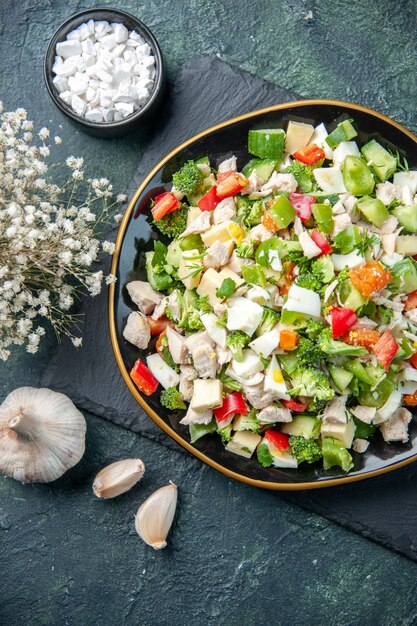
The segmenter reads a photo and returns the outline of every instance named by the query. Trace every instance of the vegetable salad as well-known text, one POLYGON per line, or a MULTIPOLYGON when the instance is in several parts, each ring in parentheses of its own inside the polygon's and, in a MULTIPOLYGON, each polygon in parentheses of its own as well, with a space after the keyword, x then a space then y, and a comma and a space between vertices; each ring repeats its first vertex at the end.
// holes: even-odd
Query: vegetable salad
POLYGON ((244 165, 233 156, 215 164, 206 157, 188 161, 172 176, 172 189, 154 198, 151 209, 154 224, 164 237, 154 243, 154 250, 146 253, 147 281, 135 280, 126 285, 131 299, 138 308, 129 315, 124 331, 125 339, 149 354, 145 360, 137 359, 130 375, 143 395, 160 394, 160 404, 177 414, 193 441, 217 433, 228 452, 257 460, 263 467, 296 468, 301 463, 322 462, 325 470, 338 466, 346 473, 354 466, 351 452, 364 453, 377 430, 386 442, 407 442, 411 407, 417 404, 417 171, 409 171, 407 162, 374 139, 359 146, 354 121, 345 119, 329 134, 323 123, 317 126, 291 121, 283 128, 249 130, 248 151, 252 158, 244 165))

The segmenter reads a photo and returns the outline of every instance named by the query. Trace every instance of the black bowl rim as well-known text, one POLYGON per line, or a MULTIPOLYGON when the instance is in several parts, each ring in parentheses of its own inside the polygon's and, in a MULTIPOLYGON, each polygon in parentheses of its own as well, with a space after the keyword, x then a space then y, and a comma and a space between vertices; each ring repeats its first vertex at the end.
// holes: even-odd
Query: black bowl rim
POLYGON ((121 10, 108 7, 100 7, 92 9, 88 9, 75 13, 64 21, 55 31, 49 41, 44 57, 44 62, 43 67, 44 73, 44 77, 48 92, 55 104, 67 117, 80 124, 95 130, 100 129, 118 129, 137 121, 151 108, 163 87, 164 77, 164 64, 161 49, 155 37, 148 27, 140 20, 131 14, 121 10), (52 83, 52 75, 48 70, 48 59, 50 55, 56 48, 57 41, 62 31, 78 18, 85 16, 87 21, 89 19, 94 19, 93 14, 104 11, 120 18, 127 18, 133 21, 139 30, 143 32, 152 44, 156 61, 155 68, 156 72, 154 88, 151 96, 144 106, 122 120, 109 122, 92 122, 78 115, 55 94, 55 88, 52 83))
MULTIPOLYGON (((347 475, 332 479, 308 482, 284 483, 260 480, 245 476, 225 467, 198 450, 171 428, 147 403, 145 398, 139 393, 130 376, 123 361, 117 338, 114 307, 115 299, 115 285, 111 284, 109 288, 108 311, 110 337, 115 358, 121 374, 128 388, 136 400, 154 422, 175 441, 197 458, 226 476, 252 486, 279 491, 294 491, 318 489, 351 483, 382 475, 403 467, 417 460, 417 453, 401 461, 395 462, 378 469, 351 476, 347 475)), ((139 198, 145 188, 159 170, 174 156, 201 138, 225 127, 244 120, 266 113, 286 110, 295 107, 307 107, 312 105, 341 106, 356 111, 360 111, 376 117, 389 124, 414 141, 417 148, 417 136, 402 125, 388 117, 368 107, 340 100, 324 99, 309 99, 289 102, 260 109, 228 119, 192 136, 172 150, 159 161, 142 181, 129 203, 119 227, 110 272, 116 276, 124 236, 132 214, 139 198)))

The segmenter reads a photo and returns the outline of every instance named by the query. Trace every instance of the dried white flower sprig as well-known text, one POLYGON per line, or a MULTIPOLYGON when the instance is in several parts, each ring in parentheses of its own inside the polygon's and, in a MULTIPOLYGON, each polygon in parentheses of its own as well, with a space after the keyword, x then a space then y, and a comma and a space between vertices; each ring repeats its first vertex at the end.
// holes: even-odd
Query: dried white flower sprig
MULTIPOLYGON (((33 122, 29 121, 25 109, 18 109, 13 112, 3 112, 3 106, 0 102, 0 359, 7 360, 12 345, 26 345, 27 352, 36 353, 45 330, 45 320, 52 325, 58 335, 67 334, 76 346, 81 345, 81 337, 76 337, 71 329, 76 319, 70 312, 75 300, 83 290, 94 296, 100 293, 104 280, 108 285, 116 279, 113 275, 104 276, 102 271, 94 271, 93 265, 101 251, 112 254, 115 244, 100 240, 105 225, 109 224, 116 203, 124 201, 125 196, 117 196, 116 202, 110 201, 113 195, 112 186, 106 178, 84 180, 84 159, 71 156, 65 160, 65 182, 60 186, 53 182, 46 159, 50 156, 49 130, 43 127, 35 136, 33 122)), ((55 144, 61 144, 61 138, 54 137, 55 144)), ((122 215, 115 215, 115 221, 120 221, 122 215)))

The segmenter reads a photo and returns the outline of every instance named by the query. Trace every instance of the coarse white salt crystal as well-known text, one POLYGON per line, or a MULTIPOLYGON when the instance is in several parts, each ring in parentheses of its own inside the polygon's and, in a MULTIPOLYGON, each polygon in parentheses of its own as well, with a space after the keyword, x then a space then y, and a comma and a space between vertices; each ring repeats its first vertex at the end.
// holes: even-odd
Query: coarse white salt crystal
POLYGON ((72 95, 70 91, 65 91, 61 93, 60 92, 59 96, 66 104, 70 105, 71 103, 71 101, 72 95))
POLYGON ((67 40, 62 42, 57 43, 56 48, 56 53, 64 59, 64 60, 75 55, 81 54, 82 49, 79 40, 67 40))
POLYGON ((64 91, 68 90, 68 81, 64 76, 60 76, 58 75, 56 76, 55 76, 52 82, 60 93, 64 91))
POLYGON ((150 47, 139 33, 128 30, 122 23, 112 23, 102 20, 96 22, 89 20, 67 35, 67 39, 57 45, 53 68, 53 82, 61 97, 77 114, 97 123, 119 121, 128 116, 145 104, 150 97, 155 79, 155 60, 150 47))
POLYGON ((77 95, 73 95, 71 99, 71 106, 74 111, 77 115, 81 116, 84 114, 86 107, 86 102, 77 95))
POLYGON ((124 42, 128 39, 129 33, 128 29, 122 24, 120 23, 113 23, 111 26, 113 27, 116 43, 120 44, 120 43, 124 42))
POLYGON ((104 120, 103 113, 100 109, 92 109, 88 111, 87 110, 84 116, 88 121, 97 122, 101 122, 104 120))

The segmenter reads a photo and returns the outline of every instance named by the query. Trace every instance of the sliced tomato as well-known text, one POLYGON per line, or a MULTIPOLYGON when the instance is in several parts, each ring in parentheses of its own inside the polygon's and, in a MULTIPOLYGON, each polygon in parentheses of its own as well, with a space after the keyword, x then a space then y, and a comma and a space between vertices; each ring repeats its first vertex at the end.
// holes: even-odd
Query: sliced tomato
POLYGON ((225 199, 223 198, 231 197, 239 193, 248 183, 248 179, 241 174, 234 171, 228 171, 230 172, 225 172, 218 175, 218 182, 216 190, 217 196, 220 200, 225 199))
POLYGON ((375 345, 373 346, 373 350, 376 355, 378 360, 387 372, 391 363, 400 348, 389 330, 386 330, 375 345))
POLYGON ((392 281, 392 274, 382 266, 380 262, 376 261, 372 261, 364 265, 363 265, 356 269, 349 270, 349 276, 354 286, 363 296, 367 298, 385 288, 392 281))
POLYGON ((311 166, 325 158, 325 153, 323 149, 313 143, 308 145, 301 149, 295 152, 292 156, 297 160, 307 165, 311 166))
POLYGON ((147 366, 144 363, 140 358, 135 363, 130 373, 132 379, 140 391, 147 396, 149 396, 157 390, 159 383, 147 366))
POLYGON ((340 307, 333 307, 330 312, 331 318, 332 335, 333 339, 337 339, 343 335, 351 329, 358 321, 358 317, 354 311, 348 308, 340 307))
POLYGON ((216 186, 213 186, 197 203, 201 211, 213 211, 218 204, 219 204, 220 200, 217 195, 216 190, 216 186))
POLYGON ((154 201, 155 203, 151 210, 154 220, 157 221, 169 213, 179 208, 181 205, 180 201, 175 197, 173 193, 169 192, 165 192, 157 196, 154 201))
POLYGON ((157 320, 153 320, 151 316, 148 316, 147 319, 150 327, 150 331, 152 336, 159 335, 165 331, 167 326, 174 327, 174 323, 170 321, 167 317, 164 316, 157 320))
POLYGON ((310 219, 312 211, 311 207, 316 201, 314 197, 305 195, 301 193, 295 192, 291 192, 289 199, 292 205, 293 205, 298 217, 304 222, 308 221, 310 219))
POLYGON ((360 328, 349 332, 342 337, 342 341, 350 345, 364 347, 369 350, 379 341, 380 337, 380 333, 374 329, 366 328, 360 328))
POLYGON ((262 217, 261 222, 264 227, 273 233, 274 233, 278 232, 279 228, 276 224, 274 220, 269 213, 265 212, 262 217))
POLYGON ((318 256, 329 254, 333 252, 333 250, 323 235, 316 229, 311 232, 310 236, 316 245, 320 248, 321 252, 318 256))
POLYGON ((404 301, 405 309, 407 311, 417 308, 417 290, 415 290, 407 295, 404 301))
POLYGON ((289 439, 289 435, 276 430, 272 430, 268 429, 270 430, 266 430, 264 434, 269 443, 276 449, 282 452, 286 451, 290 449, 289 439))
POLYGON ((304 413, 308 405, 300 402, 298 402, 292 399, 288 400, 281 400, 280 402, 289 409, 294 412, 304 413))
POLYGON ((407 394, 403 396, 403 402, 408 406, 413 406, 411 407, 417 406, 417 391, 412 394, 407 394))
POLYGON ((417 353, 416 351, 408 360, 408 361, 412 366, 413 367, 417 369, 417 353))

